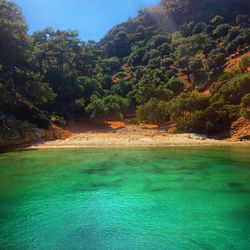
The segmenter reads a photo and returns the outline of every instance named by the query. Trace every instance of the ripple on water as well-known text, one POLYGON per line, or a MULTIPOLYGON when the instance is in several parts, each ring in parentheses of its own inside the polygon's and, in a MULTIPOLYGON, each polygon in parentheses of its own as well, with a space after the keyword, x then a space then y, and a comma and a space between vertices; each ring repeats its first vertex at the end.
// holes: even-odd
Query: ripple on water
POLYGON ((249 165, 250 157, 246 149, 211 148, 141 148, 100 149, 56 150, 43 152, 35 151, 6 154, 1 157, 0 176, 0 249, 165 249, 175 250, 190 249, 194 250, 203 249, 247 249, 250 244, 250 170, 249 165))

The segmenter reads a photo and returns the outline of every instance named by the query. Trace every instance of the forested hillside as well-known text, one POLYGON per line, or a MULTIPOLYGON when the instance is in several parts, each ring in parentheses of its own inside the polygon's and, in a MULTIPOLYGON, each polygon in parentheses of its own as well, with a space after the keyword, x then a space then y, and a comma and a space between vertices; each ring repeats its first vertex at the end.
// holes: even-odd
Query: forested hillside
POLYGON ((21 121, 27 121, 39 127, 47 128, 53 123, 63 127, 70 120, 80 118, 100 122, 109 119, 125 119, 130 117, 130 122, 154 123, 163 126, 169 121, 176 123, 179 131, 197 132, 212 135, 227 131, 233 122, 242 116, 250 120, 250 56, 243 56, 232 70, 225 72, 226 65, 231 60, 248 52, 250 44, 250 23, 248 13, 250 13, 250 2, 246 0, 226 0, 222 1, 206 0, 199 1, 191 0, 163 0, 160 5, 139 12, 137 17, 115 27, 100 42, 88 41, 81 41, 77 32, 65 30, 54 30, 48 27, 29 36, 27 32, 28 28, 21 11, 13 1, 0 0, 0 101, 1 131, 8 130, 7 118, 11 116, 21 121))

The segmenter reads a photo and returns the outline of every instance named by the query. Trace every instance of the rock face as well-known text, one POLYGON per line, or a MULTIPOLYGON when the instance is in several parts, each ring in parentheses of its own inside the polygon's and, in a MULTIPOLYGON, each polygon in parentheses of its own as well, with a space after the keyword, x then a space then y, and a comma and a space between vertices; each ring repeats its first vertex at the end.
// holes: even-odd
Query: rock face
POLYGON ((43 138, 45 134, 45 130, 41 129, 38 128, 30 123, 18 120, 12 116, 6 115, 2 115, 0 121, 0 150, 8 149, 8 148, 27 143, 43 138))
POLYGON ((51 124, 49 128, 45 130, 46 129, 41 129, 34 125, 28 122, 24 122, 15 118, 14 116, 4 114, 0 114, 0 151, 7 150, 19 145, 31 143, 31 142, 45 140, 45 141, 56 140, 63 140, 71 136, 73 133, 68 130, 66 130, 53 124, 51 124))
POLYGON ((250 140, 250 121, 242 117, 241 117, 233 123, 231 127, 230 136, 234 139, 238 140, 242 140, 245 139, 250 140))

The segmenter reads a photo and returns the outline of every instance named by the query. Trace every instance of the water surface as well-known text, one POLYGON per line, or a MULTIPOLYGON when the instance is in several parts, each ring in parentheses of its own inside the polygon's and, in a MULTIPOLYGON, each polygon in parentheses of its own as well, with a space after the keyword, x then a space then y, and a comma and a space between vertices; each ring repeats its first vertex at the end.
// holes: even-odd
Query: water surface
POLYGON ((197 250, 202 249, 249 249, 250 243, 250 148, 238 148, 234 147, 220 148, 129 148, 53 150, 18 152, 8 153, 0 155, 0 249, 143 249, 168 249, 172 250, 187 249, 197 250))

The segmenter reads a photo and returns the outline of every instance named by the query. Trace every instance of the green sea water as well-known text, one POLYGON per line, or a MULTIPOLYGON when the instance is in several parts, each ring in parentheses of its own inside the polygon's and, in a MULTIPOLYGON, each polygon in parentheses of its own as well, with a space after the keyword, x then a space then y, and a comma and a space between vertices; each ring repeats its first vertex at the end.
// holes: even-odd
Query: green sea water
POLYGON ((219 148, 115 148, 77 149, 13 152, 0 155, 0 249, 96 249, 100 250, 111 249, 167 249, 171 250, 188 249, 192 250, 205 249, 231 250, 236 249, 245 250, 250 249, 250 148, 235 147, 219 148))

